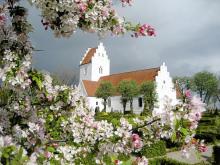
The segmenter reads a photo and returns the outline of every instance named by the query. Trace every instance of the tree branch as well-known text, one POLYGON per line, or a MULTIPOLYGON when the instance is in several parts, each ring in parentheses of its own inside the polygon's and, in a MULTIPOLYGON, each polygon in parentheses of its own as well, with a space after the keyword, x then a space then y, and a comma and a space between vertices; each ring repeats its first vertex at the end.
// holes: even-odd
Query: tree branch
POLYGON ((160 118, 156 118, 158 119, 155 119, 142 125, 132 129, 133 130, 129 130, 131 131, 139 129, 152 124, 155 122, 160 120, 160 118))

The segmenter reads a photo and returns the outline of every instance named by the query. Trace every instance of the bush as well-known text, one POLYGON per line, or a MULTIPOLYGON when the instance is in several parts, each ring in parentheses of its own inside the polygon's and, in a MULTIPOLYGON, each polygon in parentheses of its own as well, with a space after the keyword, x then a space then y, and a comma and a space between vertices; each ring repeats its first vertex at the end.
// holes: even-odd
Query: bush
POLYGON ((159 141, 155 143, 150 146, 144 146, 141 151, 141 154, 147 158, 157 157, 158 156, 162 156, 166 154, 166 146, 164 141, 159 141))
MULTIPOLYGON (((157 158, 151 159, 149 161, 149 165, 190 165, 187 163, 181 162, 165 157, 161 158, 157 158)), ((194 164, 192 165, 208 165, 207 163, 203 162, 194 164)))
POLYGON ((213 149, 213 154, 214 164, 216 165, 220 165, 220 146, 214 146, 213 149))
POLYGON ((206 142, 215 144, 216 140, 220 138, 220 128, 219 130, 220 124, 220 116, 205 112, 206 113, 203 113, 202 119, 200 121, 198 127, 196 131, 196 135, 195 138, 202 139, 204 139, 206 142))
POLYGON ((3 106, 7 104, 9 100, 11 93, 12 92, 8 89, 0 87, 0 106, 3 106))
POLYGON ((174 142, 173 143, 171 139, 162 139, 165 141, 166 147, 166 148, 170 149, 174 149, 178 150, 182 145, 182 143, 174 142))

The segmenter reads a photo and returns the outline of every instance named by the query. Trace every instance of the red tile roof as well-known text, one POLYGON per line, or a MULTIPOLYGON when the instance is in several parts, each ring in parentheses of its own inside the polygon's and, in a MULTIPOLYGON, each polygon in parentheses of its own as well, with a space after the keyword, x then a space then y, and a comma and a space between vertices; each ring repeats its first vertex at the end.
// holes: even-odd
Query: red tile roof
POLYGON ((81 61, 81 65, 87 64, 92 62, 91 61, 91 60, 95 53, 97 48, 90 48, 89 50, 83 59, 82 63, 81 61))
POLYGON ((99 85, 102 81, 106 81, 110 82, 116 87, 119 83, 120 81, 125 80, 133 80, 137 82, 137 84, 140 84, 144 82, 145 81, 154 81, 156 76, 157 76, 159 70, 160 70, 159 66, 158 68, 153 68, 149 69, 141 70, 134 71, 121 73, 109 75, 110 76, 104 76, 99 79, 100 80, 96 82, 96 81, 83 80, 83 83, 87 93, 89 97, 95 96, 96 89, 97 89, 99 85))
POLYGON ((99 85, 99 82, 95 81, 86 80, 82 80, 83 83, 88 96, 92 97, 95 96, 95 93, 99 85))

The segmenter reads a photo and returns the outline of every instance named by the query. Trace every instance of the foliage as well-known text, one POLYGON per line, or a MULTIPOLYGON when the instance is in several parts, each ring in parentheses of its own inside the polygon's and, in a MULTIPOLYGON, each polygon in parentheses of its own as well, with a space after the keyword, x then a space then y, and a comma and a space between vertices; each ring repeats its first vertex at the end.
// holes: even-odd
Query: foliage
POLYGON ((95 95, 96 97, 101 98, 104 100, 104 112, 106 112, 106 108, 107 100, 110 96, 112 96, 114 92, 114 88, 113 86, 110 82, 104 81, 105 82, 101 82, 101 83, 97 89, 95 95))
POLYGON ((205 113, 204 113, 199 123, 198 127, 196 131, 196 138, 200 139, 204 139, 207 142, 211 143, 215 143, 216 139, 220 139, 220 117, 219 115, 215 115, 208 112, 207 112, 205 113))
MULTIPOLYGON (((19 148, 14 147, 16 146, 10 145, 12 146, 3 147, 5 148, 0 148, 0 153, 1 157, 0 162, 1 164, 10 165, 23 165, 28 159, 28 157, 24 155, 24 151, 21 147, 19 148)), ((1 141, 2 140, 6 140, 4 139, 0 139, 0 143, 1 141)))
POLYGON ((103 112, 99 112, 101 113, 97 113, 95 117, 96 119, 96 120, 100 121, 102 120, 106 120, 110 123, 111 123, 115 126, 119 126, 120 122, 120 118, 123 117, 131 124, 132 124, 133 127, 137 126, 137 123, 134 122, 134 119, 139 118, 137 119, 143 120, 147 119, 146 118, 142 116, 135 114, 127 114, 125 115, 121 113, 117 112, 109 112, 111 113, 103 112))
POLYGON ((159 141, 157 142, 156 142, 150 145, 151 146, 146 145, 144 146, 140 152, 141 152, 141 154, 147 158, 151 158, 165 155, 166 153, 166 146, 164 141, 159 141))
POLYGON ((143 94, 144 104, 144 109, 143 114, 149 114, 149 111, 152 112, 154 105, 157 100, 156 98, 155 83, 151 81, 146 81, 148 82, 143 82, 141 85, 140 89, 140 93, 143 94))
POLYGON ((216 95, 216 93, 218 90, 218 81, 217 77, 213 74, 209 72, 205 71, 204 72, 200 72, 195 74, 193 78, 194 90, 198 93, 200 97, 203 101, 204 102, 209 103, 210 100, 212 96, 216 95))
POLYGON ((121 101, 123 105, 123 110, 125 115, 126 111, 125 113, 126 109, 126 105, 129 100, 130 104, 130 110, 132 114, 133 112, 133 98, 138 95, 138 88, 137 83, 133 80, 122 80, 119 84, 117 90, 121 95, 121 101))
POLYGON ((12 93, 12 91, 4 87, 1 87, 0 90, 0 106, 3 106, 8 104, 10 97, 12 93))
MULTIPOLYGON (((162 158, 157 158, 149 159, 149 165, 188 165, 188 163, 185 163, 177 161, 176 160, 165 157, 160 157, 162 158)), ((194 165, 208 165, 208 163, 202 162, 201 163, 191 164, 194 165)))

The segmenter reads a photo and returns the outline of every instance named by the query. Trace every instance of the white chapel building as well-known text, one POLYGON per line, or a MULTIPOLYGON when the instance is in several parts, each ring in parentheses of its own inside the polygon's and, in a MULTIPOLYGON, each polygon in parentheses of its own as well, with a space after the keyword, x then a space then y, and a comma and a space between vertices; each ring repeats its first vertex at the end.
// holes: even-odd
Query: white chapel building
MULTIPOLYGON (((167 67, 164 62, 160 67, 139 70, 126 72, 114 74, 110 74, 110 60, 102 43, 101 43, 95 48, 89 48, 80 62, 80 69, 79 88, 82 96, 87 97, 88 105, 91 110, 95 110, 98 107, 101 111, 104 107, 103 100, 95 97, 95 93, 101 81, 107 81, 112 82, 113 86, 117 86, 121 80, 132 80, 136 81, 139 85, 145 81, 154 81, 156 85, 157 101, 155 108, 159 111, 162 111, 165 104, 164 97, 169 97, 172 105, 176 105, 178 102, 177 95, 177 91, 171 77, 169 71, 168 73, 167 67)), ((114 112, 123 112, 123 106, 120 99, 122 97, 117 94, 109 98, 107 102, 106 111, 109 112, 113 111, 114 112)), ((133 105, 134 113, 138 114, 142 112, 144 107, 143 97, 141 95, 133 99, 133 105)), ((128 101, 126 108, 127 111, 131 110, 128 101)))

